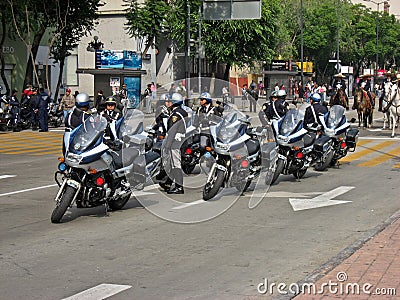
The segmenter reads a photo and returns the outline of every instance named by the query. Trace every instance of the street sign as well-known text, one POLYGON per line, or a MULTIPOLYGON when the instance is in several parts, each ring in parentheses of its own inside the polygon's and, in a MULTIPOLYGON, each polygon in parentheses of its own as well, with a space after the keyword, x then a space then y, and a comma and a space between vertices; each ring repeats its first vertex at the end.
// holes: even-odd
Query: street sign
POLYGON ((203 11, 205 20, 223 20, 256 19, 261 19, 261 0, 245 0, 247 1, 239 0, 203 0, 203 11))

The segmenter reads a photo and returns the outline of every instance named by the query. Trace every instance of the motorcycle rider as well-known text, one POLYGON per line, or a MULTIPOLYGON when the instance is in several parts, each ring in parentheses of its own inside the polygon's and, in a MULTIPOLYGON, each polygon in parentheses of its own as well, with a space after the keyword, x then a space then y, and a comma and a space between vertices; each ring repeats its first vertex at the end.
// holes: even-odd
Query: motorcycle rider
POLYGON ((209 128, 209 122, 216 118, 213 116, 222 117, 223 111, 223 105, 213 106, 211 95, 207 92, 203 92, 200 97, 200 106, 197 108, 196 113, 197 121, 195 125, 200 128, 200 146, 204 148, 207 146, 207 141, 210 135, 209 128))
POLYGON ((269 121, 266 114, 267 111, 272 102, 277 100, 278 99, 277 95, 277 91, 272 91, 271 95, 269 97, 270 101, 269 102, 265 102, 262 106, 262 108, 259 113, 259 118, 263 127, 267 126, 269 123, 269 121))
POLYGON ((89 95, 85 93, 79 93, 75 98, 75 105, 70 111, 65 119, 65 126, 69 128, 73 129, 77 127, 83 123, 90 115, 89 111, 89 106, 90 102, 89 95))
POLYGON ((99 114, 106 118, 108 122, 115 120, 115 121, 121 118, 122 116, 122 114, 121 113, 116 111, 115 109, 117 104, 117 100, 112 96, 108 96, 110 97, 107 97, 105 102, 106 108, 99 114))
POLYGON ((180 148, 186 133, 186 119, 188 116, 187 112, 181 107, 183 103, 183 98, 181 94, 177 93, 173 93, 171 98, 166 101, 171 103, 171 113, 167 123, 167 137, 164 143, 163 156, 163 164, 167 173, 167 180, 164 182, 160 182, 159 185, 169 194, 184 194, 183 183, 183 175, 181 167, 181 153, 180 148), (173 183, 175 183, 174 189, 172 187, 173 183))
POLYGON ((274 119, 279 119, 285 115, 288 110, 288 104, 286 101, 286 95, 287 95, 285 90, 278 90, 276 96, 278 97, 274 98, 276 97, 271 98, 271 100, 270 104, 267 108, 265 113, 269 121, 270 120, 274 119))
POLYGON ((328 110, 326 106, 322 105, 321 104, 321 98, 320 94, 316 93, 315 93, 310 97, 310 101, 311 105, 306 108, 304 118, 304 128, 308 130, 309 131, 316 132, 319 130, 321 125, 319 121, 319 116, 326 114, 328 110))
POLYGON ((359 85, 362 90, 363 93, 367 92, 366 93, 373 108, 375 107, 375 103, 373 97, 372 99, 371 90, 371 76, 373 75, 366 74, 361 76, 360 77, 364 80, 360 81, 359 85))
POLYGON ((386 107, 382 109, 383 101, 383 100, 385 96, 385 88, 384 88, 387 83, 392 83, 392 80, 397 76, 393 73, 390 72, 390 71, 383 74, 387 77, 383 80, 382 84, 382 88, 383 86, 382 92, 379 98, 379 104, 378 111, 383 111, 384 113, 386 112, 388 107, 386 107))

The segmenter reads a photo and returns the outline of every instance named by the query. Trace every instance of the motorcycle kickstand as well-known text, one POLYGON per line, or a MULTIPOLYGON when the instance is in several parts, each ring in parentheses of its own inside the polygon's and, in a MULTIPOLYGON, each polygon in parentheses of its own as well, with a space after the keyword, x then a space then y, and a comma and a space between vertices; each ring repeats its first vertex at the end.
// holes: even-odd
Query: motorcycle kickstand
POLYGON ((109 211, 109 207, 108 200, 106 200, 104 204, 105 210, 105 216, 108 217, 110 216, 109 211))

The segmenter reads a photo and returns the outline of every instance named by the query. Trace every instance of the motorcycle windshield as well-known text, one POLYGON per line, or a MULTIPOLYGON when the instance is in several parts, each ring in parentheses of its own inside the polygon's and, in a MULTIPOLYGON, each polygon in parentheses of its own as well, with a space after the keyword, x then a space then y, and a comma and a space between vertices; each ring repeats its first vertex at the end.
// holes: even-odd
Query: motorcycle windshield
POLYGON ((222 119, 218 126, 217 131, 217 139, 226 144, 238 138, 245 133, 246 127, 245 123, 241 122, 247 119, 245 115, 241 112, 232 110, 225 115, 222 119))
POLYGON ((80 126, 72 141, 70 145, 70 149, 74 152, 82 152, 86 151, 90 147, 96 144, 96 143, 102 136, 107 125, 107 120, 99 114, 93 114, 86 119, 84 123, 80 126))
POLYGON ((127 109, 122 121, 120 127, 118 131, 118 137, 122 140, 124 136, 131 136, 142 133, 144 129, 143 123, 144 119, 144 114, 140 110, 134 109, 127 109))
POLYGON ((280 135, 287 136, 291 134, 296 128, 301 121, 302 123, 303 117, 304 119, 304 114, 302 110, 290 109, 288 111, 283 118, 280 125, 279 132, 280 135))
POLYGON ((337 127, 340 124, 345 113, 345 109, 343 106, 339 105, 335 105, 331 107, 327 115, 327 118, 326 123, 327 127, 332 129, 337 127))

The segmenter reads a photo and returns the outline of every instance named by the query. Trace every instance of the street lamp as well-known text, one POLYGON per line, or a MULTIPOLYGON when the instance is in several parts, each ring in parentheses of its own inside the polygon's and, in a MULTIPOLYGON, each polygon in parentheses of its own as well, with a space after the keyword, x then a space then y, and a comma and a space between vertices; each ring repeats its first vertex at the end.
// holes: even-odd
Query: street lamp
MULTIPOLYGON (((376 77, 378 74, 378 69, 379 69, 378 65, 379 61, 378 56, 379 52, 378 50, 379 32, 379 28, 378 17, 376 20, 376 67, 376 77)), ((372 0, 364 0, 362 1, 369 2, 373 3, 377 5, 377 11, 379 15, 379 5, 385 3, 389 3, 387 2, 391 0, 387 0, 378 2, 376 2, 372 0)))
POLYGON ((86 50, 90 52, 95 52, 95 51, 103 49, 104 45, 101 41, 100 41, 98 36, 94 36, 93 39, 93 41, 89 42, 86 50))

